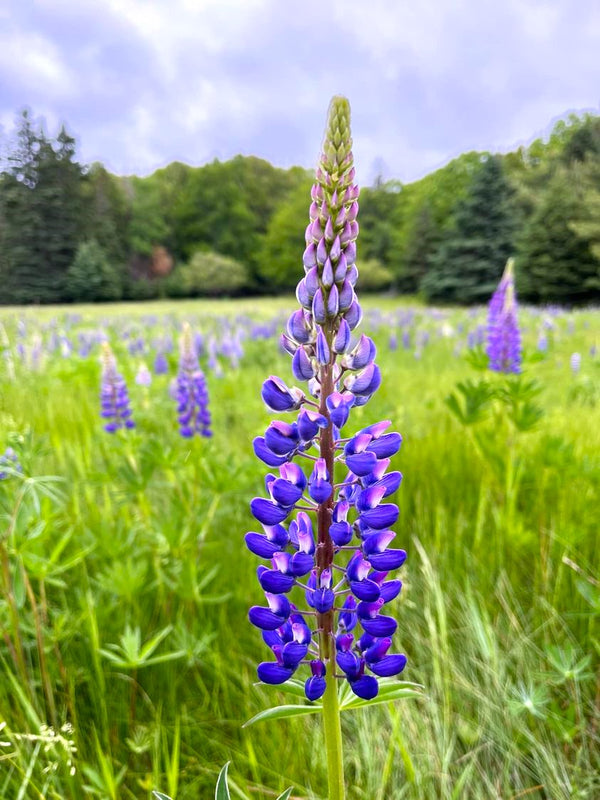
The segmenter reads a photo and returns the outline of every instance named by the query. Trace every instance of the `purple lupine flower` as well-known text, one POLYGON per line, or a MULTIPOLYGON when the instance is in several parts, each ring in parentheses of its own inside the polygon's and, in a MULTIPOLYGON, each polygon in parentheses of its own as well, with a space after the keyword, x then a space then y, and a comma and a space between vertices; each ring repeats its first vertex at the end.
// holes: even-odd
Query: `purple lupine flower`
POLYGON ((197 346, 189 324, 185 323, 180 340, 180 352, 179 369, 176 381, 175 393, 180 431, 181 437, 190 438, 197 434, 206 437, 212 437, 208 391, 205 376, 198 363, 197 346))
POLYGON ((8 478, 16 472, 21 473, 24 471, 23 470, 17 454, 12 447, 7 447, 4 453, 0 457, 0 482, 8 478))
POLYGON ((573 375, 577 375, 580 371, 582 358, 580 352, 573 352, 570 357, 570 367, 573 375))
POLYGON ((509 259, 501 280, 490 301, 488 312, 487 343, 487 353, 489 360, 489 370, 505 373, 519 373, 521 369, 521 336, 517 318, 517 311, 513 271, 513 260, 509 259))
POLYGON ((152 375, 146 364, 142 362, 139 367, 135 377, 135 383, 139 385, 147 387, 151 385, 152 379, 152 375))
POLYGON ((156 375, 168 373, 169 369, 168 362, 164 352, 161 351, 157 353, 154 362, 154 371, 156 375))
POLYGON ((131 417, 131 411, 128 392, 125 381, 118 371, 115 357, 108 343, 104 342, 102 348, 102 371, 100 400, 101 398, 101 417, 105 419, 104 430, 111 433, 123 428, 129 429, 134 428, 135 424, 131 417))
POLYGON ((262 397, 269 410, 297 413, 295 421, 273 420, 253 445, 258 458, 280 474, 269 473, 265 478, 266 497, 254 498, 249 507, 264 531, 247 533, 245 542, 252 553, 269 562, 258 567, 257 576, 269 606, 252 606, 248 619, 259 629, 275 660, 260 663, 257 674, 264 683, 283 684, 305 663, 312 671, 305 684, 305 696, 312 701, 324 695, 328 676, 345 678, 356 695, 370 700, 378 693, 378 678, 399 674, 405 666, 406 656, 388 654, 397 624, 385 607, 399 594, 402 583, 387 576, 405 561, 406 551, 389 547, 396 535, 390 528, 398 520, 398 507, 387 500, 400 485, 402 475, 388 469, 401 444, 401 435, 389 431, 390 421, 372 424, 353 434, 341 433, 348 423, 352 408, 366 404, 382 382, 375 360, 376 348, 370 337, 351 338, 363 315, 354 288, 358 275, 356 264, 358 189, 354 182, 348 101, 339 97, 332 100, 323 151, 312 190, 304 256, 305 276, 296 287, 301 308, 290 316, 281 343, 291 356, 294 379, 307 383, 306 392, 272 375, 263 384, 262 397), (310 608, 300 609, 303 600, 310 608))

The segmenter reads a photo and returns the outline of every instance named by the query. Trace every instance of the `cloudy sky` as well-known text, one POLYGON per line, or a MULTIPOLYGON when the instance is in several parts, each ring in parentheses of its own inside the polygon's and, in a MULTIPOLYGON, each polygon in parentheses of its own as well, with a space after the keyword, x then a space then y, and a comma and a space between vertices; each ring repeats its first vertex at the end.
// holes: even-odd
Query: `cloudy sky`
POLYGON ((310 168, 316 163, 329 97, 339 92, 348 96, 352 104, 355 151, 361 183, 369 182, 377 172, 405 181, 415 179, 460 153, 472 149, 505 150, 547 132, 551 122, 570 110, 600 110, 600 3, 596 0, 241 0, 0 0, 0 126, 10 132, 16 111, 26 105, 45 119, 51 134, 62 120, 77 137, 82 161, 100 160, 114 172, 147 174, 175 159, 198 165, 240 153, 257 155, 283 167, 298 163, 310 168))

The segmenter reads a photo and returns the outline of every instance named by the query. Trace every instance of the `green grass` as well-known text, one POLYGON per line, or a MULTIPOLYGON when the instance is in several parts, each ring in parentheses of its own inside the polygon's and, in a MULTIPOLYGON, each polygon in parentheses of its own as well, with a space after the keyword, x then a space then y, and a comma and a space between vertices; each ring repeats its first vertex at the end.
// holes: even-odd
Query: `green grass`
MULTIPOLYGON (((0 310, 0 318, 14 351, 18 317, 26 320, 26 341, 64 329, 69 336, 104 325, 129 384, 138 429, 116 437, 103 433, 98 415, 98 356, 64 358, 56 351, 36 372, 15 359, 15 379, 0 358, 0 452, 10 443, 19 451, 26 476, 0 482, 0 535, 6 568, 0 603, 0 763, 1 798, 150 798, 153 787, 181 800, 212 797, 219 768, 229 760, 232 797, 268 800, 293 784, 293 798, 322 798, 327 785, 320 726, 312 717, 240 726, 257 712, 284 699, 276 689, 256 686, 255 666, 267 651, 246 617, 248 606, 260 601, 255 558, 244 550, 243 534, 254 527, 247 504, 261 489, 266 468, 252 456, 251 438, 263 432, 270 418, 260 399, 260 384, 269 373, 290 377, 289 360, 278 352, 275 338, 244 342, 245 355, 236 371, 224 359, 221 379, 207 370, 215 434, 212 440, 186 441, 178 438, 168 376, 156 376, 149 391, 132 382, 140 357, 131 357, 116 332, 130 326, 151 339, 184 318, 213 331, 241 314, 265 321, 293 306, 288 300, 0 310)), ((423 685, 421 698, 343 714, 348 800, 532 798, 549 800, 600 797, 599 631, 600 597, 597 520, 600 495, 600 393, 598 360, 588 355, 598 331, 598 312, 559 314, 545 359, 527 361, 526 376, 540 382, 543 418, 531 432, 514 434, 499 408, 476 426, 462 427, 443 402, 459 381, 480 377, 455 348, 482 318, 451 308, 441 320, 418 306, 409 329, 430 332, 419 358, 412 349, 389 350, 390 319, 408 309, 388 298, 372 302, 364 327, 377 342, 384 384, 371 403, 350 418, 354 428, 388 417, 405 438, 394 464, 406 476, 397 497, 401 510, 397 541, 409 551, 402 594, 393 611, 399 620, 398 648, 410 657, 403 678, 423 685), (583 355, 581 374, 572 376, 568 359, 575 350, 583 355)), ((523 311, 526 347, 533 354, 542 317, 523 311)))

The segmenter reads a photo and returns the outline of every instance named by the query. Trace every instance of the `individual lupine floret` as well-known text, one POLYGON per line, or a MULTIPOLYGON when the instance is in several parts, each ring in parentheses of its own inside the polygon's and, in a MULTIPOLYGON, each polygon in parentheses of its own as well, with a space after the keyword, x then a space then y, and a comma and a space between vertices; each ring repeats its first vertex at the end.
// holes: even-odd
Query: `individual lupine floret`
POLYGON ((130 429, 135 427, 132 414, 126 382, 118 371, 115 357, 108 343, 103 341, 102 348, 102 369, 100 398, 101 402, 101 417, 105 419, 104 430, 112 434, 120 429, 130 429))
POLYGON ((180 340, 180 353, 179 368, 175 388, 175 393, 180 431, 181 437, 190 438, 197 433, 205 437, 212 437, 208 391, 205 376, 199 365, 195 341, 189 324, 185 323, 180 340))
POLYGON ((513 260, 509 259, 503 276, 490 301, 488 312, 487 343, 487 352, 490 370, 505 373, 519 373, 521 369, 521 336, 517 318, 517 309, 513 270, 513 260))
POLYGON ((378 693, 378 678, 399 674, 406 664, 406 656, 389 654, 397 622, 384 608, 400 594, 401 581, 388 578, 388 573, 404 563, 406 551, 389 547, 396 535, 390 528, 399 516, 397 505, 385 501, 400 485, 402 474, 388 469, 401 444, 401 434, 389 431, 390 421, 371 424, 349 437, 341 435, 354 407, 365 405, 381 383, 374 342, 366 335, 352 339, 362 314, 355 292, 358 189, 354 184, 348 104, 344 98, 335 98, 330 108, 329 123, 312 194, 303 260, 305 273, 296 293, 301 307, 290 316, 281 340, 283 349, 291 355, 294 379, 307 385, 306 392, 271 375, 262 386, 262 399, 272 412, 296 412, 295 421, 272 420, 264 435, 254 439, 255 454, 271 468, 279 468, 279 476, 269 473, 265 478, 266 497, 253 498, 250 509, 265 531, 247 533, 245 542, 251 551, 269 563, 258 566, 257 575, 269 605, 250 608, 249 620, 260 629, 276 660, 260 663, 257 674, 264 683, 285 683, 303 664, 309 663, 311 674, 304 686, 308 700, 321 698, 331 678, 346 678, 354 694, 370 699, 378 693), (294 601, 303 599, 309 607, 305 612, 294 601), (316 517, 316 543, 310 515, 316 517), (297 462, 311 466, 304 472, 297 462))

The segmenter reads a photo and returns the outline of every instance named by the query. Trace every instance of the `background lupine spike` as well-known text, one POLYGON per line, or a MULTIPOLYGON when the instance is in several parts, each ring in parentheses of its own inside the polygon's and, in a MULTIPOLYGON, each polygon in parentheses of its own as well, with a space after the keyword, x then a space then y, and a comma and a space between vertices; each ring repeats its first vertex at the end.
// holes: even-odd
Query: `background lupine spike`
POLYGON ((486 351, 489 359, 489 370, 505 373, 519 373, 521 369, 522 354, 521 349, 521 335, 518 323, 517 312, 516 292, 514 282, 514 262, 511 257, 507 263, 502 277, 490 301, 488 311, 487 340, 487 347, 486 351))
POLYGON ((105 420, 104 428, 105 432, 114 433, 119 429, 136 427, 132 419, 128 392, 125 380, 118 372, 116 359, 109 344, 106 340, 102 343, 101 354, 102 373, 100 398, 101 402, 101 416, 105 420))
POLYGON ((212 436, 208 389, 205 376, 199 365, 197 351, 197 345, 190 324, 185 322, 180 339, 180 351, 179 368, 175 386, 175 396, 176 400, 180 435, 186 438, 190 438, 197 434, 207 438, 212 436))

